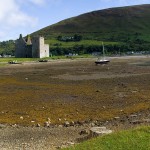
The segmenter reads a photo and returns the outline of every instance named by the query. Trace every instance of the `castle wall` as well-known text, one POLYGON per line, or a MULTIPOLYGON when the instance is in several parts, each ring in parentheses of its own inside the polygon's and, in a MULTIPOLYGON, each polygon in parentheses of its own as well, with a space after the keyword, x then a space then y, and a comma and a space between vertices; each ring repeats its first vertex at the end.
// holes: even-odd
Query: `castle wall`
POLYGON ((32 39, 32 43, 29 36, 27 38, 27 43, 23 38, 21 34, 19 38, 16 42, 15 57, 26 58, 40 58, 49 57, 49 45, 44 43, 44 37, 33 37, 32 39))
POLYGON ((25 58, 32 58, 32 45, 26 45, 25 56, 25 58))
POLYGON ((30 43, 27 44, 25 40, 24 39, 20 33, 20 36, 18 40, 16 40, 15 49, 15 57, 22 58, 31 58, 32 56, 32 44, 30 43))
POLYGON ((39 41, 39 37, 34 37, 32 40, 32 57, 35 58, 39 58, 40 57, 39 54, 39 46, 40 48, 39 44, 40 45, 39 41))
POLYGON ((20 38, 16 41, 15 46, 15 57, 20 58, 24 58, 25 56, 26 48, 26 44, 24 40, 25 39, 20 38))
POLYGON ((44 43, 44 38, 42 37, 34 37, 32 41, 32 56, 35 58, 40 58, 49 57, 49 45, 44 43))
POLYGON ((41 36, 39 40, 40 40, 39 56, 40 58, 49 57, 49 45, 44 43, 44 38, 42 37, 41 36))

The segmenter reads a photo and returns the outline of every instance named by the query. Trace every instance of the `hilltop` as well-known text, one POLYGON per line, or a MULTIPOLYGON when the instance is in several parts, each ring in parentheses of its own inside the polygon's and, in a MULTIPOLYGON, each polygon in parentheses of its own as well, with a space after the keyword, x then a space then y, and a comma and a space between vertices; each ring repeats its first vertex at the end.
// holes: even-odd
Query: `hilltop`
POLYGON ((101 10, 95 11, 83 14, 76 17, 70 18, 44 28, 32 34, 35 35, 42 35, 48 39, 54 37, 56 37, 60 35, 71 35, 76 34, 76 33, 81 35, 86 39, 96 39, 110 41, 126 41, 126 40, 134 38, 135 36, 141 39, 148 41, 150 41, 150 10, 150 4, 147 4, 143 5, 130 6, 124 7, 112 8, 101 10))

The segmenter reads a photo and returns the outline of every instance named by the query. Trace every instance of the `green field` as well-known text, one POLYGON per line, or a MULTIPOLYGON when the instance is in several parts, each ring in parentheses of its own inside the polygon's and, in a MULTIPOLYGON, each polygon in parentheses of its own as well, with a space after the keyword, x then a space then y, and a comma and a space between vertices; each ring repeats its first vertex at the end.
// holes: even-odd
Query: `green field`
MULTIPOLYGON (((9 58, 0 58, 0 64, 1 62, 0 66, 3 66, 5 62, 6 63, 10 61, 15 61, 19 63, 20 61, 20 63, 23 62, 32 62, 32 61, 36 62, 42 59, 38 58, 18 58, 13 57, 9 58)), ((61 56, 54 56, 46 58, 42 58, 43 61, 43 59, 50 60, 65 59, 69 59, 73 58, 71 59, 82 58, 91 58, 95 57, 89 54, 84 54, 84 55, 70 56, 71 57, 61 56)))
MULTIPOLYGON (((49 47, 54 47, 58 46, 65 47, 72 47, 78 45, 88 46, 92 45, 96 45, 101 46, 102 45, 102 41, 94 40, 82 40, 78 42, 68 42, 58 41, 58 40, 53 38, 53 39, 46 40, 45 42, 51 46, 49 47)), ((116 45, 120 43, 117 42, 104 42, 105 45, 116 45)))
POLYGON ((150 150, 150 126, 146 127, 142 127, 134 129, 131 129, 127 131, 123 131, 100 137, 87 141, 73 147, 71 147, 64 150, 150 150))

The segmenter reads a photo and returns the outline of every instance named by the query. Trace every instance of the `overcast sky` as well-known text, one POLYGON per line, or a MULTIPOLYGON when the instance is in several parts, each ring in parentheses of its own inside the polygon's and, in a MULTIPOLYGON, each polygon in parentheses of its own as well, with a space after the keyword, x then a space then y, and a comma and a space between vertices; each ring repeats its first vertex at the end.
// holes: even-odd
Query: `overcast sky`
POLYGON ((131 5, 144 4, 150 4, 150 0, 0 0, 0 41, 14 39, 18 38, 18 37, 21 32, 24 36, 40 29, 47 26, 55 23, 64 19, 82 14, 83 13, 106 8, 131 5))

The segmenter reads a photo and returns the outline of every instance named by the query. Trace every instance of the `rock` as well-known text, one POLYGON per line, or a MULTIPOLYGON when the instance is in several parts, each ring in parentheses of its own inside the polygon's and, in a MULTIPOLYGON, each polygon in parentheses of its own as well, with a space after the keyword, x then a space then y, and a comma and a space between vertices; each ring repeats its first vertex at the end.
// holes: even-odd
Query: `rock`
POLYGON ((83 126, 84 125, 84 121, 78 121, 76 122, 79 126, 83 126))
POLYGON ((72 142, 67 142, 67 145, 74 145, 76 143, 72 142))
POLYGON ((82 131, 78 134, 82 135, 89 134, 89 130, 88 130, 84 129, 86 130, 80 130, 82 131))
POLYGON ((139 124, 143 122, 142 120, 134 120, 129 122, 132 124, 139 124))
POLYGON ((36 126, 36 127, 40 127, 40 126, 39 122, 36 126))
POLYGON ((58 125, 59 128, 62 128, 64 126, 62 125, 58 125))
POLYGON ((50 123, 49 122, 45 122, 44 125, 44 127, 50 127, 50 123))
POLYGON ((114 117, 115 121, 116 120, 120 119, 120 117, 114 117))
POLYGON ((61 118, 59 118, 58 121, 61 121, 61 118))
POLYGON ((130 117, 133 117, 131 118, 136 117, 137 117, 137 115, 130 115, 130 117))
POLYGON ((90 136, 93 137, 99 136, 104 134, 108 134, 112 133, 112 130, 105 129, 107 128, 105 127, 92 127, 90 130, 90 136))
POLYGON ((150 119, 143 119, 143 122, 150 123, 150 119))
POLYGON ((65 127, 69 127, 70 125, 70 124, 67 120, 64 124, 65 127))
POLYGON ((17 126, 18 128, 17 124, 13 124, 12 127, 16 128, 17 126))
POLYGON ((73 121, 71 121, 70 126, 74 126, 75 124, 75 122, 73 121))
POLYGON ((90 127, 94 127, 95 125, 95 123, 90 123, 90 125, 89 123, 90 127))
POLYGON ((5 128, 6 126, 7 125, 1 124, 0 123, 0 128, 5 128))
POLYGON ((24 119, 23 116, 20 116, 20 119, 23 120, 24 119))

